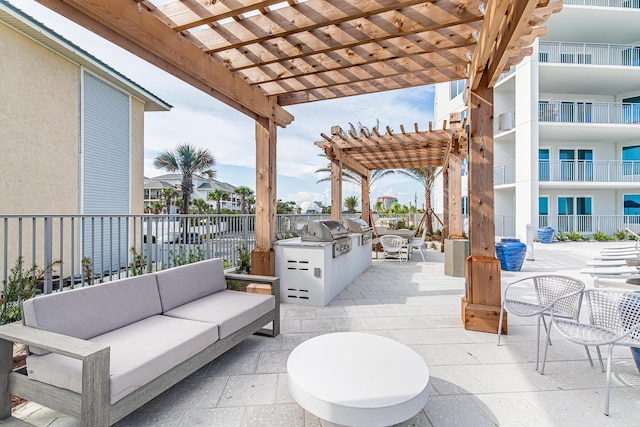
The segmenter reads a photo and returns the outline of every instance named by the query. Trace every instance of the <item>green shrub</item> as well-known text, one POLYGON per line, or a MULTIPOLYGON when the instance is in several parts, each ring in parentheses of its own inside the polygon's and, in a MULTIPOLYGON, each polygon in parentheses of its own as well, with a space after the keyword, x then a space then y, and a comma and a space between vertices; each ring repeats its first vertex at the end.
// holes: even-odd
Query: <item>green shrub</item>
POLYGON ((403 220, 399 220, 397 223, 397 229, 406 229, 406 222, 403 220))
POLYGON ((568 239, 567 235, 566 233, 562 231, 559 231, 555 234, 555 238, 559 241, 567 241, 568 239))
POLYGON ((632 238, 633 236, 633 240, 635 240, 635 236, 630 235, 626 229, 624 230, 617 230, 614 234, 615 239, 618 240, 628 240, 632 238))
POLYGON ((130 250, 132 255, 132 260, 129 265, 131 276, 136 276, 145 274, 146 260, 146 256, 137 253, 136 249, 133 246, 130 250))
POLYGON ((585 240, 584 236, 582 234, 572 230, 572 231, 569 232, 565 234, 568 240, 573 241, 585 240))
POLYGON ((38 284, 44 280, 45 274, 49 272, 53 266, 59 264, 60 260, 55 262, 43 269, 35 265, 25 271, 24 266, 24 261, 23 257, 18 257, 15 264, 11 269, 7 279, 3 281, 3 291, 0 300, 0 324, 5 324, 17 321, 22 318, 20 304, 23 301, 33 297, 39 292, 38 284))
POLYGON ((191 245, 193 249, 188 249, 183 246, 179 246, 179 247, 176 251, 170 250, 168 255, 170 266, 179 266, 188 264, 193 263, 204 260, 204 255, 202 250, 199 246, 195 245, 191 245))
POLYGON ((94 275, 93 263, 90 257, 83 257, 81 260, 81 265, 84 277, 85 277, 86 283, 89 286, 93 285, 94 275))
POLYGON ((604 233, 597 231, 593 234, 593 239, 596 241, 601 242, 610 241, 614 240, 614 237, 604 233))
POLYGON ((235 271, 237 273, 250 274, 251 270, 251 254, 248 250, 245 245, 241 245, 237 249, 239 257, 239 264, 235 271))

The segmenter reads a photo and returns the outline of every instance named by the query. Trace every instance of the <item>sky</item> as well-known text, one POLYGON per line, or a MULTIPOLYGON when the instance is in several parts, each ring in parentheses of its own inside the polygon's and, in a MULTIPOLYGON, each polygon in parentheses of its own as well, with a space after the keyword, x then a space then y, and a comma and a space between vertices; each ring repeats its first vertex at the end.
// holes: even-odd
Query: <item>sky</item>
MULTIPOLYGON (((216 179, 237 186, 243 185, 255 189, 255 124, 254 120, 74 23, 32 0, 8 0, 15 6, 129 78, 173 107, 169 112, 145 112, 145 176, 152 177, 166 173, 153 167, 153 159, 164 150, 173 150, 178 143, 189 143, 199 148, 208 148, 216 160, 216 179)), ((427 129, 429 121, 433 121, 433 85, 416 88, 365 95, 285 107, 296 119, 285 128, 278 127, 277 144, 277 199, 299 203, 306 201, 318 201, 329 206, 331 198, 329 182, 317 183, 325 175, 314 173, 317 169, 327 167, 328 161, 314 142, 322 140, 321 133, 330 135, 332 126, 338 125, 345 129, 360 123, 371 129, 379 119, 381 130, 388 126, 394 131, 399 131, 401 124, 410 129, 416 122, 421 129, 427 129)), ((424 189, 421 184, 407 177, 396 174, 380 179, 371 190, 372 205, 382 195, 395 196, 403 206, 418 203, 418 208, 424 205, 424 189)), ((343 198, 353 195, 360 197, 360 187, 349 183, 343 183, 343 198)))

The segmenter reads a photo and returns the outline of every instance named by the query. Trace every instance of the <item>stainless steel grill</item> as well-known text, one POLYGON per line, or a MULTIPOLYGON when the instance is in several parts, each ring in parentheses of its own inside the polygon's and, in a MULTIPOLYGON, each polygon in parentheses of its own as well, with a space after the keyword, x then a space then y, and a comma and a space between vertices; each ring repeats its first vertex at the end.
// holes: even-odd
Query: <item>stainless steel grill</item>
POLYGON ((360 234, 360 245, 363 245, 371 241, 372 237, 372 227, 367 224, 363 219, 358 218, 356 219, 344 219, 343 223, 349 232, 353 233, 360 234))
POLYGON ((340 222, 332 220, 321 220, 317 221, 311 221, 302 228, 300 236, 301 241, 314 242, 333 242, 333 256, 334 258, 347 253, 351 251, 351 239, 348 234, 348 231, 340 222))

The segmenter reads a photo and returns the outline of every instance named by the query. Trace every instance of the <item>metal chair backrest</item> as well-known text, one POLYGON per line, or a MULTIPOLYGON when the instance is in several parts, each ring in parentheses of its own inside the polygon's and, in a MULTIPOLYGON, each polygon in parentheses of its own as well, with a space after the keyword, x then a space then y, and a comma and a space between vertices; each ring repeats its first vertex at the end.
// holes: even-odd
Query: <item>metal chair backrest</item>
POLYGON ((548 306, 561 297, 569 294, 576 293, 568 298, 564 298, 557 302, 554 308, 554 312, 556 316, 568 318, 577 319, 579 315, 581 306, 583 293, 582 292, 585 288, 585 283, 578 279, 566 276, 556 275, 542 275, 533 277, 535 290, 540 306, 548 306))
POLYGON ((399 236, 395 235, 386 235, 380 237, 380 242, 385 250, 401 249, 403 243, 403 238, 399 236))
POLYGON ((589 289, 584 292, 589 310, 589 317, 592 324, 616 336, 622 336, 635 328, 633 332, 626 336, 619 340, 629 345, 634 344, 640 347, 640 329, 637 328, 640 324, 640 296, 637 292, 620 290, 604 289, 589 289))

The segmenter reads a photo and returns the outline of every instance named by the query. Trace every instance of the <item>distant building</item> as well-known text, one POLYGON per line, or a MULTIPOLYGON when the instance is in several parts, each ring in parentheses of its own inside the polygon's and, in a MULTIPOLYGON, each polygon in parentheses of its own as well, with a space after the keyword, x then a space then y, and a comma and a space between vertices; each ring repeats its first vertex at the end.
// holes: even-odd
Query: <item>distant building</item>
POLYGON ((376 199, 376 205, 380 202, 385 210, 389 210, 392 204, 398 202, 397 198, 393 196, 381 196, 376 199))
POLYGON ((299 208, 300 206, 300 212, 303 214, 317 214, 322 213, 322 208, 316 203, 307 201, 305 202, 300 203, 299 208))
MULTIPOLYGON (((237 187, 227 183, 218 181, 214 179, 197 175, 193 175, 193 182, 194 189, 191 195, 191 200, 200 199, 205 201, 215 209, 218 203, 207 198, 208 194, 217 189, 221 189, 225 191, 229 194, 228 200, 221 200, 221 209, 236 210, 241 210, 241 198, 234 193, 237 187)), ((145 179, 144 188, 144 202, 145 208, 149 206, 151 202, 160 200, 163 188, 168 187, 179 188, 182 178, 181 174, 176 173, 174 174, 167 174, 145 179)))

